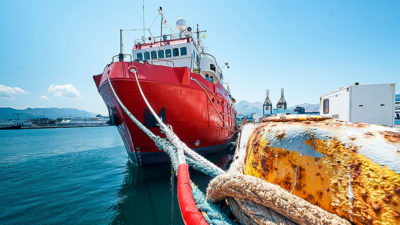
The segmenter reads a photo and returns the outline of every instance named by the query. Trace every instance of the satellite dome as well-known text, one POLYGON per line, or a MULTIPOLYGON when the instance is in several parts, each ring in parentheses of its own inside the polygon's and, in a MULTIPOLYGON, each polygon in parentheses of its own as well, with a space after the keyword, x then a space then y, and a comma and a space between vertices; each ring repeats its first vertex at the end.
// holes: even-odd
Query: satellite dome
POLYGON ((180 17, 179 17, 176 22, 176 29, 181 32, 186 30, 187 29, 186 24, 186 20, 184 18, 180 17))

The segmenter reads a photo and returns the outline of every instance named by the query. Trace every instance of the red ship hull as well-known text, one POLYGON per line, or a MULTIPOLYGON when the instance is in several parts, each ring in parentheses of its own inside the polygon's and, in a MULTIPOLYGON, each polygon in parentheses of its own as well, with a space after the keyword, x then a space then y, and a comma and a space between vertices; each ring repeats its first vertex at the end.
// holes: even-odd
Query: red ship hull
POLYGON ((153 109, 164 119, 167 124, 171 125, 175 133, 191 148, 202 154, 215 152, 225 149, 227 145, 231 143, 236 133, 235 120, 236 114, 229 97, 222 85, 213 83, 206 80, 199 74, 193 73, 186 67, 176 68, 154 65, 146 63, 128 62, 115 62, 105 68, 104 73, 94 76, 95 83, 110 113, 110 117, 117 126, 131 160, 139 165, 159 163, 169 160, 167 156, 157 148, 154 144, 130 119, 120 106, 112 92, 105 73, 108 74, 116 93, 122 102, 134 116, 154 133, 159 136, 164 137, 147 108, 138 88, 134 74, 130 71, 133 66, 136 70, 140 84, 145 95, 153 109), (206 88, 202 88, 194 79, 204 84, 206 88))

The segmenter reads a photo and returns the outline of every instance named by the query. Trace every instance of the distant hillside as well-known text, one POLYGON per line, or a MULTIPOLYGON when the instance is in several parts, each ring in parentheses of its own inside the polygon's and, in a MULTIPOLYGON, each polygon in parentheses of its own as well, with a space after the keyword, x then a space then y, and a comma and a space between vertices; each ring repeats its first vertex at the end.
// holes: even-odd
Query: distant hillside
POLYGON ((43 116, 46 118, 55 119, 59 117, 84 117, 86 112, 86 117, 93 117, 97 114, 74 108, 28 108, 21 110, 16 109, 12 108, 0 108, 0 120, 17 119, 19 115, 19 119, 24 120, 32 118, 42 118, 43 116))
MULTIPOLYGON (((237 110, 238 114, 248 115, 254 113, 258 114, 258 115, 262 116, 262 110, 263 104, 262 102, 258 102, 252 103, 245 100, 243 100, 235 104, 235 109, 237 110)), ((287 108, 290 110, 294 110, 295 107, 298 106, 304 107, 306 112, 318 112, 319 110, 319 104, 314 104, 305 103, 297 105, 293 106, 287 108)))

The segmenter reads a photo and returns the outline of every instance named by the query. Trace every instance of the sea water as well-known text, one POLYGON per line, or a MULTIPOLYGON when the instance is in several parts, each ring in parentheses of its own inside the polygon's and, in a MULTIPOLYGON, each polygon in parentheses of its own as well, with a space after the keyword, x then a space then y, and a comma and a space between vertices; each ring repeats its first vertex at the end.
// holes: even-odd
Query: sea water
MULTIPOLYGON (((183 224, 181 218, 176 197, 176 177, 171 186, 170 165, 166 164, 148 168, 138 168, 129 162, 123 143, 115 127, 98 127, 94 128, 27 129, 17 130, 0 130, 0 224, 156 224, 183 224)), ((204 190, 209 180, 207 176, 191 171, 191 177, 204 190)), ((225 167, 231 156, 221 154, 213 157, 215 162, 225 167)))

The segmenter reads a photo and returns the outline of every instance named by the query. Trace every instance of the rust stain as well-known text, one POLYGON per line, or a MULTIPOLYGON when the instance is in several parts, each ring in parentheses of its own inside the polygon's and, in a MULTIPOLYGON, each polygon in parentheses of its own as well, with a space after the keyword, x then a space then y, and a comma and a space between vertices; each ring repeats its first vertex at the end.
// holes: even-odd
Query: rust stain
POLYGON ((396 211, 395 212, 394 210, 393 215, 395 218, 395 219, 399 220, 400 218, 400 212, 396 211))
POLYGON ((303 115, 299 116, 289 116, 291 117, 285 116, 275 116, 264 118, 263 117, 262 122, 302 122, 309 121, 307 122, 314 121, 320 121, 331 120, 333 119, 329 117, 315 116, 306 116, 303 115))
POLYGON ((382 208, 379 204, 380 203, 376 202, 372 204, 372 208, 376 214, 379 214, 381 212, 382 208))
POLYGON ((400 195, 400 188, 398 185, 397 188, 396 186, 394 190, 397 195, 400 195))
POLYGON ((388 142, 395 143, 399 143, 400 141, 400 133, 398 132, 387 131, 383 132, 380 132, 388 142))
POLYGON ((368 131, 368 132, 363 133, 368 137, 371 136, 374 136, 374 134, 368 131))
POLYGON ((355 127, 362 128, 364 128, 368 126, 368 125, 364 123, 354 122, 353 125, 354 123, 355 127))
POLYGON ((276 134, 276 139, 277 137, 280 141, 281 140, 286 136, 286 132, 284 130, 282 131, 281 131, 276 134))
MULTIPOLYGON (((283 141, 289 141, 287 133, 291 125, 311 127, 321 129, 344 129, 348 126, 359 128, 361 135, 348 138, 354 141, 358 137, 369 138, 379 134, 364 130, 369 126, 361 123, 346 123, 323 117, 323 119, 295 118, 288 117, 266 118, 261 128, 254 131, 248 142, 251 146, 247 147, 245 166, 245 173, 278 185, 298 196, 330 212, 345 218, 355 224, 400 224, 400 175, 389 169, 371 161, 363 155, 358 153, 359 146, 352 144, 345 145, 340 142, 340 138, 332 137, 329 141, 319 139, 311 135, 305 143, 311 146, 316 151, 326 155, 319 159, 306 155, 302 155, 295 151, 288 149, 272 147, 263 134, 273 127, 278 128, 283 121, 285 125, 285 130, 278 130, 275 136, 283 141), (348 198, 349 181, 353 192, 354 198, 351 204, 348 198), (293 182, 296 177, 296 186, 293 182)), ((381 134, 387 141, 399 143, 400 133, 391 132, 384 132, 381 134)))

